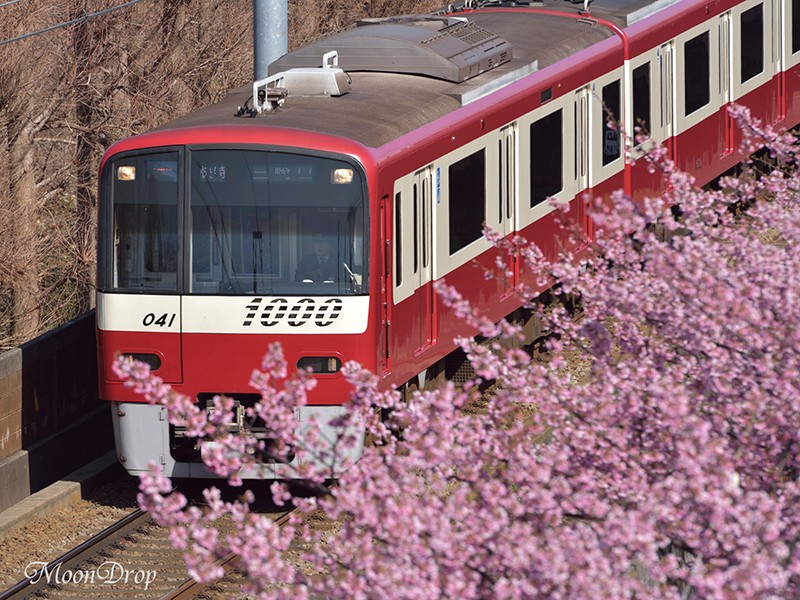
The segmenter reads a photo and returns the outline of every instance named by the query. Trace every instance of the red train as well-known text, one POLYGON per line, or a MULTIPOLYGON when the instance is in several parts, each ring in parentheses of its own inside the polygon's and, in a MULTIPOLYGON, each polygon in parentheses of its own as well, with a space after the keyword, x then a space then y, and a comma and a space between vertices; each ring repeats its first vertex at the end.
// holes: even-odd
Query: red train
MULTIPOLYGON (((492 269, 496 251, 481 233, 484 222, 504 235, 520 234, 550 254, 567 244, 547 197, 566 203, 588 240, 592 233, 581 198, 585 192, 599 196, 621 187, 635 196, 660 193, 661 180, 629 159, 653 143, 663 143, 679 166, 705 184, 740 161, 737 132, 725 108, 732 102, 746 104, 761 121, 791 128, 800 121, 800 9, 798 0, 598 0, 589 7, 558 1, 548 3, 474 2, 437 14, 368 21, 285 55, 270 66, 271 78, 231 92, 225 101, 114 145, 101 162, 97 317, 101 398, 111 401, 119 458, 131 474, 142 471, 154 459, 173 477, 204 477, 199 448, 167 424, 161 407, 148 405, 121 385, 109 366, 118 351, 147 361, 165 381, 202 403, 222 392, 246 406, 255 399, 247 380, 271 341, 280 341, 290 365, 312 368, 319 382, 299 420, 337 413, 349 394, 339 368, 352 359, 377 372, 388 389, 441 377, 455 336, 468 334, 459 318, 437 301, 432 282, 444 279, 493 318, 526 319, 513 292, 521 282, 532 283, 522 264, 514 262, 511 277, 478 277, 474 262, 492 269), (650 134, 647 142, 633 148, 608 121, 607 109, 630 137, 636 125, 650 134)), ((286 476, 285 466, 272 465, 267 475, 286 476)))

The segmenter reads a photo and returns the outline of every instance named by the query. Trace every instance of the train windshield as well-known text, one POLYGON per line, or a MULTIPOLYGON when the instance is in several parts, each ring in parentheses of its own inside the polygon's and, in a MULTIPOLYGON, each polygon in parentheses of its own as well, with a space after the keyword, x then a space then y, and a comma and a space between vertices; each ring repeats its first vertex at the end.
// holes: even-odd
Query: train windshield
POLYGON ((368 216, 364 198, 364 185, 360 171, 348 162, 322 157, 266 151, 209 149, 186 152, 189 176, 183 175, 177 153, 139 156, 111 165, 115 175, 113 215, 116 247, 113 271, 113 287, 170 290, 206 295, 271 294, 333 295, 366 294, 368 289, 366 257, 368 216), (126 187, 119 178, 121 163, 141 170, 141 177, 126 187), (180 208, 182 198, 186 198, 188 209, 180 208), (182 273, 180 286, 176 281, 178 271, 182 273))
MULTIPOLYGON (((178 290, 179 242, 179 154, 173 151, 132 157, 114 162, 111 168, 111 177, 113 204, 113 242, 100 230, 100 242, 113 243, 113 259, 110 263, 111 271, 103 267, 109 254, 101 249, 99 259, 101 266, 99 275, 101 287, 174 291, 178 290)), ((101 215, 101 227, 105 220, 101 215)))

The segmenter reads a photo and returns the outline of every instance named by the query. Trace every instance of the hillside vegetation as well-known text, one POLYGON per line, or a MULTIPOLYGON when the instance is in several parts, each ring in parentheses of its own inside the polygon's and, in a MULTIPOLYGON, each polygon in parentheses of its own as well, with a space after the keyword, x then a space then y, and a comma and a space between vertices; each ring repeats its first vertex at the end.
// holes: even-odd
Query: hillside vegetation
MULTIPOLYGON (((11 348, 82 313, 93 306, 96 257, 97 170, 102 153, 116 140, 150 129, 221 98, 227 90, 252 80, 252 0, 147 0, 119 4, 106 0, 70 0, 60 3, 35 0, 0 3, 0 230, 4 234, 0 240, 0 351, 11 348)), ((289 49, 368 16, 376 17, 429 10, 435 5, 411 0, 361 2, 294 0, 289 3, 289 49)))

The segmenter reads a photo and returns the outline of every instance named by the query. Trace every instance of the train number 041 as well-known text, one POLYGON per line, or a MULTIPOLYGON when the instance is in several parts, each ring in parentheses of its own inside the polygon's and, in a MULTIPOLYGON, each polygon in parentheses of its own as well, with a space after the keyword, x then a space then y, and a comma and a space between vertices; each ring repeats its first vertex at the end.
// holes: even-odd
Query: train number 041
POLYGON ((176 313, 165 313, 160 316, 157 316, 153 313, 148 313, 143 319, 142 323, 146 327, 171 327, 176 317, 176 313))

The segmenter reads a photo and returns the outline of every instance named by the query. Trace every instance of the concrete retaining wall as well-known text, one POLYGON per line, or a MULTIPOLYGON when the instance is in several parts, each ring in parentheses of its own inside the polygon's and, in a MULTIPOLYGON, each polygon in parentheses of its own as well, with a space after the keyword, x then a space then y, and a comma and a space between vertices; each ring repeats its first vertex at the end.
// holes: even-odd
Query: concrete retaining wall
POLYGON ((43 488, 113 448, 109 405, 97 399, 96 341, 94 327, 94 315, 92 311, 20 347, 0 355, 0 511, 43 488))
POLYGON ((19 348, 0 354, 0 461, 21 450, 22 443, 22 352, 19 348))

